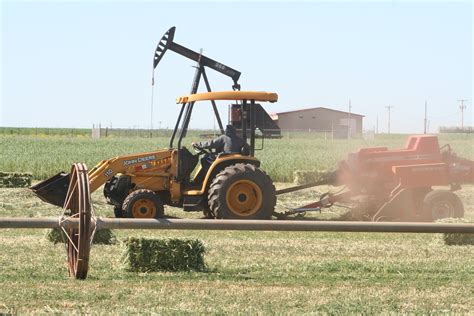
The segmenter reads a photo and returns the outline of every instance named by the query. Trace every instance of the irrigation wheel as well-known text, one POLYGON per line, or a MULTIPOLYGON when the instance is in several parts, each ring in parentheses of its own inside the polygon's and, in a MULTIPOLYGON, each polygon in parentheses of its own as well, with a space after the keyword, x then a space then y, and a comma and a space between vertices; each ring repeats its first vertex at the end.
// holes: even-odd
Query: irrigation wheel
POLYGON ((92 235, 91 224, 92 211, 88 172, 86 165, 82 163, 74 163, 71 169, 69 186, 63 209, 63 220, 74 218, 79 219, 79 228, 62 228, 66 236, 65 240, 67 253, 69 274, 77 279, 85 279, 87 276, 92 235))

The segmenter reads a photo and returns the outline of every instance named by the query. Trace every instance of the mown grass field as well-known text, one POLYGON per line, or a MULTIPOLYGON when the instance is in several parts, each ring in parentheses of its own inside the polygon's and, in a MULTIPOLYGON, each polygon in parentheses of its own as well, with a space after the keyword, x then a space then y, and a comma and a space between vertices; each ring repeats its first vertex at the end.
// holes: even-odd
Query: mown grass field
MULTIPOLYGON (((110 246, 96 245, 92 248, 89 278, 83 281, 68 279, 63 245, 54 246, 45 239, 46 230, 11 230, 0 230, 0 313, 142 313, 251 313, 278 314, 327 313, 332 314, 365 313, 426 313, 474 313, 474 246, 446 246, 440 234, 323 233, 175 231, 115 231, 119 240, 131 236, 153 238, 200 238, 207 248, 206 260, 209 272, 173 273, 134 273, 126 271, 122 256, 125 249, 123 243, 110 246)), ((113 138, 97 141, 79 137, 38 137, 28 136, 1 136, 0 171, 32 171, 37 179, 46 177, 62 169, 67 170, 72 161, 85 161, 90 167, 100 160, 115 155, 163 147, 165 139, 113 138)), ((305 139, 266 140, 264 151, 258 153, 264 167, 276 181, 291 181, 295 169, 328 169, 353 149, 369 145, 402 146, 405 136, 392 136, 366 142, 362 140, 332 141, 305 139)), ((41 202, 26 189, 0 189, 0 216, 58 216, 60 209, 41 202)), ((440 143, 450 143, 460 156, 473 159, 473 137, 442 135, 440 143)), ((286 196, 278 200, 277 210, 309 202, 319 193, 315 188, 286 196)), ((474 186, 466 186, 459 193, 466 207, 466 217, 474 219, 474 186)), ((112 209, 105 204, 100 191, 92 195, 96 212, 102 216, 112 216, 112 209)), ((337 218, 343 210, 333 209, 311 216, 321 219, 337 218)), ((171 215, 183 216, 182 212, 169 208, 165 211, 171 215)), ((186 217, 200 217, 192 213, 186 217)), ((279 187, 289 185, 278 183, 279 187)))

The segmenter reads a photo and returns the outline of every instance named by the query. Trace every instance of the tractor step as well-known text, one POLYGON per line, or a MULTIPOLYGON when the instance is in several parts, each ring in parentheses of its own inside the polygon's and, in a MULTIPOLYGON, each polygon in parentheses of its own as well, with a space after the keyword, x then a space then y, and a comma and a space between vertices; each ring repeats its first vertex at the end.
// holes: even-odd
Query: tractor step
POLYGON ((202 195, 187 195, 183 196, 183 210, 187 212, 190 212, 201 211, 204 209, 203 204, 204 203, 202 195))

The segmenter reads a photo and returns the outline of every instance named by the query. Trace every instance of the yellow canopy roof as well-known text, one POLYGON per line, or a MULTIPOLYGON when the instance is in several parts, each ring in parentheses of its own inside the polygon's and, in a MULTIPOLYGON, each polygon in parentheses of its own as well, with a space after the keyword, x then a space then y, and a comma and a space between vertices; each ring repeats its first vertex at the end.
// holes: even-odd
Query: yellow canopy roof
POLYGON ((266 102, 275 102, 279 99, 277 93, 264 92, 250 91, 222 91, 218 92, 213 92, 192 94, 179 97, 176 99, 176 103, 184 103, 196 101, 217 100, 252 100, 266 102))

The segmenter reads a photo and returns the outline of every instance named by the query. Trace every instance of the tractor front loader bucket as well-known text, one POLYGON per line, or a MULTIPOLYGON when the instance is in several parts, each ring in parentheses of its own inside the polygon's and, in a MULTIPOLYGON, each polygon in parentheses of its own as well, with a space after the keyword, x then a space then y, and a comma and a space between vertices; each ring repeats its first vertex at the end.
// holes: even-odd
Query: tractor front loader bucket
POLYGON ((69 184, 69 174, 61 172, 29 188, 40 198, 40 199, 48 203, 61 207, 63 207, 69 184))

